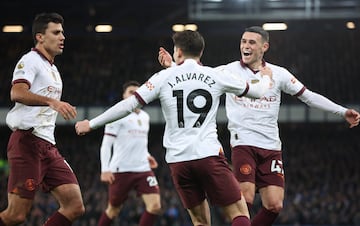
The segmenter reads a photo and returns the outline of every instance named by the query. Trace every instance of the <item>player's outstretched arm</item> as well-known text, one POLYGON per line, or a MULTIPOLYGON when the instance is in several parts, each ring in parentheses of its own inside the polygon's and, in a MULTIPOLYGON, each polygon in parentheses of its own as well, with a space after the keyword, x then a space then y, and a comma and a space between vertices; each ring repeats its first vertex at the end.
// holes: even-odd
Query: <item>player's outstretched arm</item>
POLYGON ((345 116, 344 117, 346 120, 350 125, 349 127, 352 128, 358 125, 360 121, 360 116, 359 112, 355 111, 357 110, 352 109, 348 109, 345 113, 345 116))
POLYGON ((340 116, 344 117, 346 121, 350 124, 350 128, 354 127, 358 125, 360 120, 360 113, 353 109, 348 109, 340 105, 335 103, 327 98, 319 94, 306 89, 303 93, 302 95, 298 96, 298 100, 299 99, 310 107, 313 107, 324 111, 333 113, 340 116))
POLYGON ((94 118, 89 121, 90 120, 84 120, 76 123, 75 128, 76 131, 78 135, 84 135, 92 130, 111 122, 115 121, 124 117, 128 115, 136 109, 142 107, 142 106, 135 96, 136 95, 133 95, 119 102, 101 114, 94 118))

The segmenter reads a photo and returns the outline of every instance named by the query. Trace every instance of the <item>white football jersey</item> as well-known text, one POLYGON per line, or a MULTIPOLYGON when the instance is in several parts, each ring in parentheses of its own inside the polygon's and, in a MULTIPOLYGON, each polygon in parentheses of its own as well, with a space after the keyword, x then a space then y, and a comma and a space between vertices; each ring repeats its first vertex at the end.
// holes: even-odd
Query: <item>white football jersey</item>
POLYGON ((199 159, 211 156, 216 156, 223 150, 217 136, 216 119, 217 111, 221 95, 226 92, 234 93, 239 96, 246 94, 248 86, 245 80, 237 77, 230 73, 225 73, 209 67, 199 65, 195 60, 187 59, 183 64, 163 70, 153 76, 137 90, 135 94, 142 104, 146 104, 156 99, 160 99, 161 106, 166 123, 163 141, 163 144, 166 149, 166 160, 168 163, 185 161, 199 159))
MULTIPOLYGON (((271 64, 266 62, 266 66, 270 67, 272 71, 272 86, 261 99, 254 99, 246 97, 237 97, 236 95, 229 93, 226 94, 226 112, 228 120, 228 127, 231 136, 230 140, 231 146, 244 145, 249 145, 271 150, 281 150, 281 141, 279 137, 278 124, 278 118, 281 100, 281 91, 291 95, 299 95, 306 89, 303 84, 296 79, 289 71, 282 67, 271 64)), ((250 83, 254 80, 257 80, 261 77, 260 72, 255 72, 245 66, 241 65, 240 61, 236 61, 225 65, 221 66, 216 69, 225 69, 230 71, 245 79, 250 83)))
MULTIPOLYGON (((30 87, 30 92, 40 95, 49 97, 60 100, 62 92, 62 81, 59 73, 57 67, 49 62, 46 58, 41 55, 36 50, 32 50, 23 56, 18 62, 14 71, 12 81, 13 83, 22 82, 28 83, 30 87)), ((13 130, 20 129, 25 130, 33 128, 33 134, 50 142, 55 144, 54 131, 55 127, 55 123, 57 116, 57 112, 48 106, 29 106, 16 102, 14 107, 7 113, 6 121, 9 128, 13 130)))
MULTIPOLYGON (((111 123, 105 125, 104 136, 111 136, 115 137, 112 148, 113 148, 112 155, 110 159, 107 158, 101 159, 102 171, 121 172, 145 172, 151 170, 148 159, 149 154, 148 151, 148 136, 150 119, 148 114, 145 111, 141 110, 137 113, 134 112, 123 118, 111 123)), ((111 152, 111 149, 101 151, 111 152)), ((110 153, 106 153, 110 156, 110 153)))

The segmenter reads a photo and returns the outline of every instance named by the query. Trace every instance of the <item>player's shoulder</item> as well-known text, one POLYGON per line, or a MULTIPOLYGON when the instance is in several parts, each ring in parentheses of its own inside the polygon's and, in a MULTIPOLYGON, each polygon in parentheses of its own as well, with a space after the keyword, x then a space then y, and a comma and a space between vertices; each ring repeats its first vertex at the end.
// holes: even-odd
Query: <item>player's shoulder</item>
POLYGON ((36 69, 38 64, 39 66, 39 61, 38 57, 35 56, 33 52, 35 51, 29 51, 21 56, 21 57, 18 61, 15 68, 15 71, 20 70, 27 70, 31 68, 33 71, 35 67, 36 69))
POLYGON ((221 65, 220 65, 214 68, 218 69, 216 70, 223 69, 230 69, 235 67, 239 67, 240 65, 240 61, 234 61, 229 63, 228 63, 221 65))
POLYGON ((23 54, 22 58, 30 59, 35 60, 40 59, 40 57, 39 53, 35 52, 37 51, 32 50, 30 51, 29 51, 23 54))
POLYGON ((171 67, 163 69, 159 71, 152 75, 152 78, 155 79, 160 80, 158 79, 162 80, 165 80, 167 78, 177 70, 177 67, 175 66, 173 67, 171 67))
POLYGON ((239 60, 231 62, 230 62, 224 65, 229 66, 240 66, 241 64, 239 60))
POLYGON ((34 51, 30 51, 26 53, 22 55, 22 56, 19 61, 20 62, 24 63, 22 64, 28 64, 26 65, 33 64, 39 64, 39 63, 41 60, 41 58, 39 54, 34 51))
POLYGON ((214 67, 209 66, 205 65, 200 65, 199 67, 201 68, 199 69, 205 72, 208 72, 216 74, 218 70, 214 67))
POLYGON ((269 67, 272 71, 273 75, 273 79, 282 79, 280 78, 286 79, 293 76, 290 72, 289 70, 282 66, 281 66, 266 62, 266 64, 265 65, 269 67))
POLYGON ((278 65, 267 62, 266 62, 265 66, 267 66, 271 68, 273 70, 280 72, 288 72, 288 71, 285 67, 278 65))

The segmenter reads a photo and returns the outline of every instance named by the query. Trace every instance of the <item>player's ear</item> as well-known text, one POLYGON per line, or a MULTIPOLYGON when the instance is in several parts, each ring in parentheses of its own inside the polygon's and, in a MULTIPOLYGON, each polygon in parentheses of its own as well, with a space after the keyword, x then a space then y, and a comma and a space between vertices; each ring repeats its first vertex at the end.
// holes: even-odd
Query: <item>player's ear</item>
POLYGON ((35 37, 37 41, 37 43, 39 43, 43 42, 43 34, 41 33, 36 33, 35 37))
POLYGON ((183 52, 181 48, 178 49, 178 55, 180 59, 183 55, 183 52))
POLYGON ((264 42, 263 47, 263 52, 266 52, 269 48, 269 42, 264 42))

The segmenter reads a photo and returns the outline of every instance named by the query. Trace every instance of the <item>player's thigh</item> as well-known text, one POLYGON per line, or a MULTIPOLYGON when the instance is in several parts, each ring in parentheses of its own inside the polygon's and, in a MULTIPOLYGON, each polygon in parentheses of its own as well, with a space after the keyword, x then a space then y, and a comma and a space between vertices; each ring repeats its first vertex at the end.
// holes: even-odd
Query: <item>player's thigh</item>
POLYGON ((224 156, 212 156, 202 160, 198 170, 204 172, 197 179, 201 181, 201 186, 206 192, 207 197, 210 203, 214 205, 221 206, 226 206, 230 204, 234 203, 241 199, 241 190, 238 182, 234 176, 224 156))
POLYGON ((246 202, 251 203, 253 203, 255 196, 256 187, 254 183, 250 182, 239 182, 241 191, 245 198, 246 202))
POLYGON ((51 192, 52 194, 59 203, 61 208, 65 208, 72 207, 76 208, 83 205, 83 202, 80 188, 78 184, 63 184, 54 188, 51 192))
POLYGON ((37 190, 39 185, 43 181, 40 175, 41 159, 41 152, 44 151, 44 146, 39 143, 41 139, 34 136, 31 132, 33 130, 15 130, 11 135, 9 140, 7 154, 10 170, 8 181, 8 192, 12 194, 16 194, 23 198, 30 199, 34 199, 37 190))
POLYGON ((201 181, 198 179, 194 173, 197 170, 193 169, 194 165, 199 168, 202 164, 197 163, 201 160, 195 160, 193 161, 187 161, 174 163, 170 163, 169 166, 173 183, 177 192, 182 203, 184 208, 191 208, 200 205, 206 198, 206 194, 204 190, 201 185, 201 181))
POLYGON ((261 196, 263 206, 268 209, 281 209, 283 204, 284 196, 284 188, 279 186, 273 185, 268 186, 264 187, 258 190, 261 196))
POLYGON ((160 195, 156 193, 151 193, 153 194, 142 194, 142 198, 143 200, 147 211, 154 214, 159 214, 161 210, 161 206, 160 195))
POLYGON ((32 199, 22 198, 18 195, 16 194, 8 193, 8 205, 6 210, 5 211, 7 215, 7 217, 10 217, 15 218, 19 216, 23 216, 24 217, 29 213, 32 206, 33 201, 32 199))
POLYGON ((188 212, 190 216, 194 226, 200 225, 203 226, 210 226, 211 224, 210 210, 209 205, 206 199, 198 205, 194 207, 187 209, 188 212))

